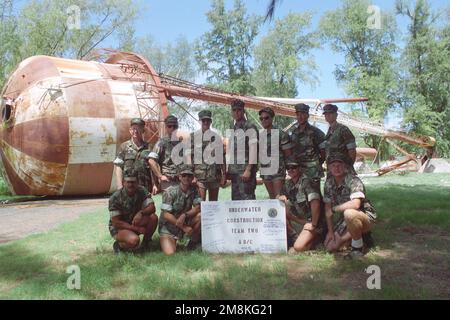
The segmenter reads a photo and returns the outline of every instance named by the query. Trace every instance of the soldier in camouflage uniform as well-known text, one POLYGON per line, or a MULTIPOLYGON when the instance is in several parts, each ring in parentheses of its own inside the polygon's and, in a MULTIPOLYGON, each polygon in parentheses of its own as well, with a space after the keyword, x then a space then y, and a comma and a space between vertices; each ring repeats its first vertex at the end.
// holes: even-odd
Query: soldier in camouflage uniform
POLYGON ((130 130, 131 139, 121 144, 119 151, 114 163, 117 167, 116 172, 116 181, 118 189, 122 188, 123 184, 122 182, 123 176, 123 172, 132 170, 136 172, 138 176, 138 181, 139 185, 145 187, 148 191, 152 192, 153 186, 150 169, 148 165, 148 157, 150 152, 148 143, 143 140, 143 136, 145 127, 145 122, 139 118, 135 118, 131 120, 130 126, 130 130))
MULTIPOLYGON (((292 154, 292 146, 288 134, 283 131, 273 126, 273 119, 275 115, 274 111, 269 107, 259 110, 259 117, 264 130, 262 134, 267 134, 267 155, 272 161, 267 164, 260 163, 261 178, 262 178, 271 199, 275 199, 283 187, 286 175, 285 158, 292 154), (276 150, 276 154, 271 154, 272 131, 278 131, 278 149, 276 150), (278 157, 278 170, 276 170, 275 174, 268 175, 264 175, 264 170, 274 164, 273 157, 278 157)), ((261 142, 261 135, 260 137, 260 144, 261 142)))
POLYGON ((329 128, 325 138, 326 140, 326 156, 327 158, 336 154, 341 154, 344 158, 344 160, 348 167, 352 172, 356 174, 356 173, 353 167, 356 157, 356 144, 354 136, 348 127, 337 122, 337 116, 338 106, 331 104, 326 104, 323 109, 323 113, 327 122, 329 123, 329 128))
POLYGON ((293 246, 294 251, 290 250, 290 252, 300 252, 312 249, 318 243, 322 242, 326 233, 326 227, 324 213, 321 200, 321 196, 314 186, 313 181, 302 172, 303 168, 294 156, 286 161, 286 167, 291 178, 285 182, 284 186, 277 198, 286 203, 286 216, 288 239, 288 247, 293 246), (304 225, 298 237, 293 223, 304 225))
POLYGON ((165 120, 165 126, 166 136, 160 139, 155 145, 152 151, 149 155, 149 164, 153 173, 156 178, 160 190, 164 191, 170 186, 178 185, 177 169, 177 165, 174 164, 171 155, 173 149, 180 141, 179 139, 175 139, 178 127, 178 120, 174 115, 169 115, 165 120))
POLYGON ((116 240, 114 243, 113 248, 116 253, 122 250, 133 250, 138 248, 140 241, 139 235, 144 234, 142 245, 143 248, 148 248, 153 234, 157 226, 158 218, 155 214, 155 208, 154 203, 147 189, 138 185, 138 176, 136 172, 130 171, 125 171, 124 176, 124 186, 113 193, 109 200, 109 209, 110 215, 109 228, 111 236, 116 240))
POLYGON ((301 164, 303 173, 312 180, 313 184, 318 193, 320 191, 320 180, 324 175, 322 167, 322 164, 325 160, 326 155, 325 152, 325 135, 321 130, 314 126, 310 125, 308 121, 309 117, 309 106, 305 104, 302 103, 295 105, 296 114, 298 122, 291 134, 291 139, 294 145, 294 153, 296 158, 301 164))
POLYGON ((234 159, 228 166, 228 171, 232 184, 232 200, 252 200, 256 199, 255 193, 256 185, 257 160, 258 156, 258 131, 256 126, 245 118, 244 102, 240 100, 234 100, 231 105, 232 109, 232 114, 234 121, 233 130, 234 128, 234 133, 230 140, 233 139, 234 149, 230 151, 233 155, 234 159), (247 135, 241 135, 235 130, 239 130, 247 135), (240 163, 240 158, 244 157, 244 163, 240 163), (246 150, 241 150, 243 146, 246 150))
POLYGON ((207 110, 201 110, 198 115, 201 122, 201 129, 195 132, 191 133, 191 147, 190 154, 197 186, 202 200, 206 200, 206 195, 208 190, 209 201, 217 201, 220 186, 225 186, 226 182, 226 174, 225 151, 222 139, 220 135, 210 130, 212 119, 211 111, 207 110), (209 159, 204 158, 205 149, 209 146, 216 144, 220 147, 220 157, 221 161, 216 161, 215 148, 206 155, 209 159))
POLYGON ((177 240, 186 235, 192 237, 188 245, 188 249, 194 249, 201 244, 200 239, 201 235, 200 222, 201 224, 200 207, 201 199, 196 188, 192 184, 194 177, 194 173, 191 165, 181 165, 179 171, 179 178, 180 182, 178 185, 167 188, 164 192, 162 197, 161 212, 159 226, 160 242, 162 251, 167 255, 173 255, 176 251, 177 240))
POLYGON ((373 246, 373 242, 370 231, 376 219, 376 214, 375 210, 366 196, 365 187, 360 179, 348 169, 345 157, 339 154, 335 154, 327 159, 327 164, 331 173, 326 181, 324 191, 324 198, 326 217, 328 228, 328 233, 324 244, 330 252, 336 251, 347 245, 351 241, 352 250, 348 256, 351 258, 363 256, 363 244, 367 247, 373 246), (333 223, 333 213, 340 213, 336 223, 333 223))

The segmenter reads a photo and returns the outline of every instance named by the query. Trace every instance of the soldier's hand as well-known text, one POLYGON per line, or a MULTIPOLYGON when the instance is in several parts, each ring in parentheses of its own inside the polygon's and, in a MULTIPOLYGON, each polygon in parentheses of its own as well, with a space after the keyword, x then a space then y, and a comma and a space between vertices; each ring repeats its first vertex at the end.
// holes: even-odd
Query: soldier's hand
POLYGON ((140 224, 143 216, 142 217, 142 213, 141 211, 137 213, 133 219, 132 224, 132 225, 136 226, 140 224))
POLYGON ((139 234, 145 234, 146 232, 146 228, 144 227, 136 227, 136 232, 139 234))
POLYGON ((328 231, 325 241, 325 246, 329 246, 328 245, 331 240, 332 242, 336 242, 334 231, 328 231))
POLYGON ((226 175, 223 175, 221 178, 220 185, 221 187, 225 187, 227 182, 226 175))
POLYGON ((176 225, 177 227, 182 228, 185 222, 186 216, 187 215, 183 213, 183 215, 182 213, 178 219, 177 218, 176 225))
POLYGON ((282 195, 278 197, 278 201, 279 200, 283 202, 286 203, 287 199, 288 198, 284 195, 282 195))
POLYGON ((169 180, 167 176, 163 175, 162 175, 159 180, 161 182, 169 182, 169 180))
POLYGON ((159 190, 158 186, 154 185, 153 186, 152 191, 152 195, 154 195, 158 194, 160 190, 159 190))
POLYGON ((191 236, 193 232, 193 228, 189 226, 186 226, 182 227, 183 232, 188 236, 191 236))
POLYGON ((247 182, 249 181, 251 176, 251 172, 250 171, 246 169, 243 174, 241 178, 243 182, 247 182))

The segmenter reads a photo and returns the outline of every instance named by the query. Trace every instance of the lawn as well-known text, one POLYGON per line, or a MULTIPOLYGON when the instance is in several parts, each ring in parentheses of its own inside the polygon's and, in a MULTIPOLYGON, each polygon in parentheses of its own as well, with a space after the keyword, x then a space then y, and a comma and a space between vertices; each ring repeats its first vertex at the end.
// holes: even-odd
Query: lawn
MULTIPOLYGON (((90 214, 85 214, 75 221, 64 224, 46 233, 30 236, 24 239, 0 245, 0 299, 413 299, 450 299, 450 174, 411 174, 401 175, 391 174, 381 177, 365 178, 368 196, 376 207, 379 220, 373 231, 377 246, 361 261, 345 261, 341 256, 329 254, 321 250, 299 255, 280 254, 276 255, 215 255, 184 251, 182 244, 176 256, 167 257, 157 250, 158 235, 154 235, 155 251, 142 254, 121 254, 117 256, 112 253, 112 242, 107 229, 108 213, 106 209, 90 214), (79 265, 81 272, 81 290, 69 290, 65 284, 70 275, 65 272, 69 265, 79 265), (378 265, 381 270, 381 289, 368 290, 366 283, 369 276, 364 270, 370 265, 378 265)), ((268 197, 263 186, 259 186, 257 195, 260 199, 268 197)), ((221 190, 221 200, 229 199, 231 189, 221 190)), ((160 196, 155 196, 158 209, 160 206, 160 196)))

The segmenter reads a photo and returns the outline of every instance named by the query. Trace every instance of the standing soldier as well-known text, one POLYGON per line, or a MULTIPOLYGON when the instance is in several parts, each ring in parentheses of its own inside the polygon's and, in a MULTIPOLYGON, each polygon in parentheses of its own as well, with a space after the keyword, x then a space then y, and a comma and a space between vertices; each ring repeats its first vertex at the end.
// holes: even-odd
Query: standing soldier
POLYGON ((326 218, 328 227, 328 233, 324 243, 328 251, 333 252, 338 250, 349 243, 351 239, 352 252, 346 257, 353 258, 357 258, 363 256, 363 244, 367 247, 373 246, 373 241, 370 231, 376 219, 376 214, 375 210, 367 198, 364 185, 360 179, 353 172, 349 170, 344 156, 340 154, 336 154, 327 158, 327 163, 330 173, 326 181, 324 189, 324 198, 326 218), (333 213, 339 214, 339 219, 337 219, 337 223, 333 226, 333 213))
POLYGON ((226 182, 226 174, 225 151, 222 139, 218 134, 210 130, 212 119, 211 111, 207 110, 201 110, 198 115, 201 122, 201 129, 195 132, 191 133, 191 160, 193 165, 195 177, 200 196, 204 202, 208 190, 209 201, 217 201, 220 186, 225 186, 226 182), (215 163, 216 159, 215 149, 210 149, 212 150, 205 155, 210 157, 210 159, 204 159, 206 146, 218 143, 221 148, 221 155, 222 163, 215 163), (205 132, 207 132, 207 138, 205 138, 205 132), (201 140, 201 144, 197 142, 201 140))
POLYGON ((138 184, 146 188, 150 192, 152 192, 153 182, 152 184, 151 172, 148 163, 148 157, 150 152, 148 143, 143 140, 143 136, 145 128, 145 122, 139 118, 132 118, 129 131, 131 136, 131 139, 121 144, 117 157, 114 161, 114 163, 117 167, 116 172, 116 178, 117 188, 120 189, 123 187, 123 172, 132 170, 137 173, 138 180, 138 184))
POLYGON ((138 185, 137 173, 132 171, 124 171, 124 186, 113 193, 109 200, 109 209, 110 215, 109 228, 111 236, 116 240, 113 247, 115 253, 122 251, 133 251, 139 247, 140 240, 139 235, 143 234, 144 236, 141 248, 148 249, 153 234, 157 226, 158 218, 155 214, 155 208, 154 203, 147 189, 138 185))
POLYGON ((323 241, 326 232, 326 228, 324 213, 322 209, 321 197, 310 178, 302 172, 303 168, 294 157, 286 161, 286 165, 287 171, 291 179, 287 180, 282 190, 277 198, 286 203, 286 213, 287 233, 288 247, 293 247, 296 252, 306 251, 312 249, 317 242, 323 241), (298 237, 295 229, 294 224, 302 224, 303 228, 298 237))
POLYGON ((322 164, 325 160, 325 135, 321 130, 314 126, 310 125, 308 121, 309 117, 309 106, 305 104, 301 103, 295 106, 297 120, 298 122, 291 135, 291 139, 294 144, 294 155, 302 167, 302 172, 311 179, 316 190, 320 193, 320 179, 324 176, 322 166, 322 164))
POLYGON ((234 132, 231 138, 233 142, 233 162, 229 164, 228 172, 232 183, 232 200, 252 200, 256 199, 255 193, 256 185, 257 158, 258 148, 258 131, 256 126, 245 118, 244 101, 236 99, 231 104, 232 110, 232 114, 234 121, 234 132), (235 132, 238 130, 243 131, 245 135, 235 132), (239 163, 242 158, 244 163, 239 163), (242 146, 246 150, 241 150, 242 146))
POLYGON ((152 151, 149 155, 149 164, 151 169, 159 184, 160 190, 165 191, 169 186, 178 185, 177 169, 177 165, 174 164, 171 155, 173 148, 181 141, 177 140, 172 142, 172 136, 178 128, 178 120, 174 115, 169 115, 165 120, 165 126, 166 136, 161 138, 155 145, 152 151))
POLYGON ((356 174, 353 167, 356 157, 356 144, 354 136, 348 127, 337 122, 337 116, 338 106, 331 104, 326 104, 323 109, 323 113, 327 122, 329 123, 329 128, 325 138, 326 140, 326 155, 327 159, 331 156, 337 154, 341 154, 344 160, 348 167, 352 172, 356 174))
POLYGON ((191 165, 181 165, 179 168, 179 176, 180 184, 169 187, 164 191, 162 198, 160 221, 159 226, 160 242, 162 251, 167 255, 173 255, 176 251, 177 240, 186 235, 192 237, 187 246, 188 250, 195 249, 200 245, 201 229, 200 207, 201 199, 198 194, 197 189, 193 185, 194 173, 191 165))
POLYGON ((259 118, 263 127, 267 133, 267 155, 270 157, 278 156, 278 169, 276 173, 272 175, 263 175, 262 173, 264 168, 270 167, 271 164, 261 164, 261 175, 269 195, 270 199, 274 199, 280 192, 284 184, 286 175, 285 158, 291 155, 292 151, 292 146, 288 134, 281 130, 273 126, 273 119, 275 115, 274 111, 269 107, 259 110, 259 118), (278 130, 278 147, 277 154, 271 155, 272 130, 278 130))

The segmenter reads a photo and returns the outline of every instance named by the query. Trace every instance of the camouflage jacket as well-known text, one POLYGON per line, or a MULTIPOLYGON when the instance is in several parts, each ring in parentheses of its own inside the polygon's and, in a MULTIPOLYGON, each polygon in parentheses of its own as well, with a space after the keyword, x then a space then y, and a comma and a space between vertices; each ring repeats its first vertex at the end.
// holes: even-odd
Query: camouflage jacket
POLYGON ((211 137, 209 140, 203 141, 203 133, 201 129, 192 133, 190 139, 191 146, 190 151, 190 155, 196 179, 202 182, 212 182, 220 179, 222 171, 221 166, 225 161, 225 150, 221 136, 211 130, 211 137), (220 156, 215 153, 216 150, 212 146, 217 143, 221 148, 221 152, 220 156), (209 144, 211 149, 206 150, 206 155, 211 158, 205 159, 204 156, 204 152, 209 144), (216 157, 222 159, 216 163, 215 159, 216 157), (196 143, 198 139, 202 143, 196 143))
POLYGON ((292 214, 302 218, 311 219, 310 201, 317 199, 320 200, 321 198, 320 194, 313 188, 311 179, 304 175, 295 183, 290 179, 286 181, 281 191, 281 195, 285 195, 289 199, 288 205, 290 205, 292 214))
MULTIPOLYGON (((248 130, 253 129, 256 133, 256 138, 255 136, 251 140, 249 136, 240 135, 234 135, 229 139, 233 139, 234 143, 234 147, 233 154, 234 160, 229 162, 228 171, 231 174, 242 174, 249 163, 249 145, 253 143, 258 144, 258 137, 259 133, 257 127, 251 122, 247 120, 243 122, 234 124, 232 129, 236 131, 237 130, 242 129, 245 134, 248 130), (240 146, 245 146, 245 153, 244 155, 245 163, 238 163, 238 154, 241 154, 240 157, 242 157, 242 153, 243 151, 240 146)), ((257 165, 256 163, 253 167, 256 172, 257 165)), ((231 146, 231 140, 230 142, 230 148, 231 146)))
MULTIPOLYGON (((109 206, 110 218, 118 216, 120 216, 121 220, 130 224, 137 213, 138 212, 154 202, 152 198, 150 193, 143 186, 139 186, 134 196, 130 197, 127 192, 125 187, 118 190, 113 193, 109 200, 109 206)), ((110 220, 110 227, 112 224, 111 218, 110 220)))
POLYGON ((152 151, 149 155, 149 158, 154 159, 160 166, 161 174, 171 178, 177 177, 177 165, 174 164, 171 157, 171 154, 174 147, 182 141, 171 141, 171 137, 163 137, 156 143, 152 151))
MULTIPOLYGON (((288 134, 282 130, 275 127, 271 128, 273 129, 268 131, 264 129, 261 133, 260 138, 260 143, 262 142, 261 138, 267 131, 267 155, 269 158, 273 155, 271 153, 271 144, 272 130, 279 130, 278 131, 278 150, 276 150, 276 154, 272 156, 278 156, 279 162, 280 171, 285 172, 285 158, 283 152, 284 151, 292 148, 291 141, 288 134)), ((264 164, 261 163, 260 166, 262 168, 266 168, 270 166, 270 163, 264 164)))
POLYGON ((148 143, 144 142, 142 146, 138 148, 131 139, 121 144, 118 154, 115 160, 114 159, 114 164, 120 167, 124 172, 132 169, 137 172, 138 176, 138 184, 150 190, 151 184, 151 172, 148 163, 148 157, 150 152, 148 143))
MULTIPOLYGON (((190 210, 193 206, 200 205, 201 199, 198 193, 197 188, 193 187, 186 193, 183 192, 180 185, 178 185, 169 187, 163 194, 162 197, 161 211, 166 211, 172 214, 177 218, 183 213, 190 210)), ((161 223, 165 222, 163 215, 160 216, 161 223)))
POLYGON ((315 179, 319 178, 323 176, 323 171, 320 159, 320 150, 326 148, 325 134, 318 128, 307 123, 305 128, 302 132, 297 124, 291 134, 291 140, 294 145, 294 154, 296 158, 302 166, 305 174, 309 177, 315 179))
POLYGON ((348 154, 348 150, 355 149, 356 147, 355 137, 354 136, 348 127, 337 122, 334 128, 330 127, 325 137, 326 141, 326 154, 327 158, 331 155, 338 153, 344 156, 348 165, 352 165, 353 163, 348 154))
POLYGON ((330 203, 332 207, 336 206, 354 199, 361 199, 361 206, 358 210, 364 211, 372 220, 376 220, 376 213, 374 208, 370 202, 366 197, 366 193, 364 184, 358 176, 353 174, 349 172, 345 177, 341 186, 337 186, 335 180, 333 176, 329 176, 325 182, 324 191, 324 203, 330 203))

